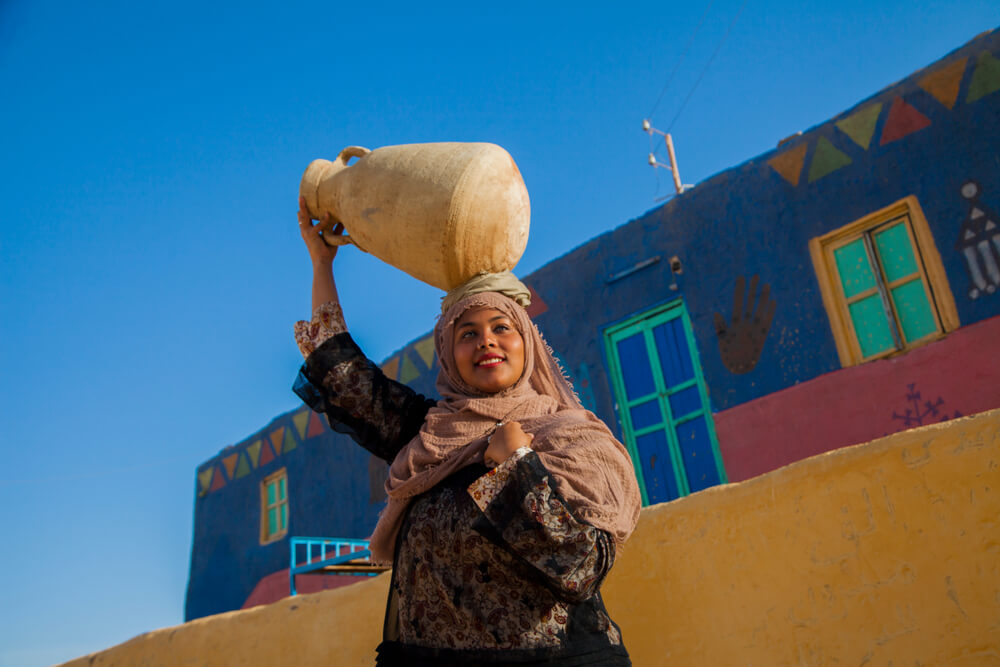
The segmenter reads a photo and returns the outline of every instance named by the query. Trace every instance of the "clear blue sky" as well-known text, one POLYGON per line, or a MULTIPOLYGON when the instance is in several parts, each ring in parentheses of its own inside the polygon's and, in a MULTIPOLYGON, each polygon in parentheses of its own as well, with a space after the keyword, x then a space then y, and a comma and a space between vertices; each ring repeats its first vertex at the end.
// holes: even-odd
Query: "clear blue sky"
MULTIPOLYGON (((547 5, 510 2, 472 13, 467 2, 446 6, 345 3, 95 3, 0 0, 0 415, 0 523, 0 666, 46 665, 113 645, 141 632, 181 622, 190 548, 196 465, 298 404, 289 388, 301 359, 291 337, 291 322, 308 315, 310 269, 295 226, 297 183, 310 159, 335 156, 342 147, 450 140, 495 142, 509 149, 522 170, 532 198, 532 235, 518 272, 525 274, 598 234, 643 213, 670 191, 669 176, 646 165, 649 139, 640 129, 701 19, 705 20, 652 118, 660 129, 668 128, 716 49, 717 55, 672 128, 684 181, 692 184, 771 149, 779 139, 819 123, 1000 24, 1000 5, 995 0, 790 2, 734 0, 547 5)), ((439 293, 349 248, 336 263, 348 323, 370 355, 379 360, 432 327, 439 293)))

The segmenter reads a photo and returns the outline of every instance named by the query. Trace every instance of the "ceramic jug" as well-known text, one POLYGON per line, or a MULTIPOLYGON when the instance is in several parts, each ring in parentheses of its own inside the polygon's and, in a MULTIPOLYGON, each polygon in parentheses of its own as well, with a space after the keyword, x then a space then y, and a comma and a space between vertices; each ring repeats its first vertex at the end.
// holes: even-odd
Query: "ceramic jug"
POLYGON ((513 269, 527 244, 530 216, 529 197, 521 175, 509 153, 495 144, 450 142, 388 146, 371 151, 356 145, 343 149, 335 161, 315 160, 306 169, 299 188, 311 216, 318 219, 328 212, 346 228, 347 235, 340 237, 330 235, 324 240, 333 245, 351 243, 420 280, 447 291, 482 271, 497 272, 513 269))

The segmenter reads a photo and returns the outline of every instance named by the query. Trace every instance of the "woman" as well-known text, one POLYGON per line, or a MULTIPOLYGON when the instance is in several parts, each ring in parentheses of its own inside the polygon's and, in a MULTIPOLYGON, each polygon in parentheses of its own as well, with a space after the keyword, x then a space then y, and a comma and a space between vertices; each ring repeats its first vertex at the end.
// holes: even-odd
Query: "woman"
POLYGON ((617 626, 608 617, 599 590, 620 545, 632 531, 639 513, 639 493, 626 451, 597 417, 583 409, 526 311, 528 290, 510 274, 478 277, 446 297, 433 337, 441 368, 436 387, 443 400, 434 402, 387 378, 359 350, 346 331, 332 275, 333 249, 320 236, 343 232, 328 219, 314 226, 300 200, 299 224, 313 263, 313 320, 296 324, 296 338, 306 360, 294 389, 316 411, 326 413, 333 429, 350 435, 367 450, 391 463, 386 489, 389 499, 370 540, 374 560, 394 564, 378 665, 631 665, 617 626))

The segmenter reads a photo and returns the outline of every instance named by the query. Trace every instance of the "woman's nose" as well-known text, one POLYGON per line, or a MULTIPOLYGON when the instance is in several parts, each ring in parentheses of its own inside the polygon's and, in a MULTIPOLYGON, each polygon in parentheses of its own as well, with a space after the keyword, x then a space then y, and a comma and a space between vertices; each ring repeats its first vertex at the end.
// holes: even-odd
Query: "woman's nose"
POLYGON ((495 339, 489 331, 486 331, 481 334, 479 338, 479 347, 483 348, 488 347, 495 344, 495 339))

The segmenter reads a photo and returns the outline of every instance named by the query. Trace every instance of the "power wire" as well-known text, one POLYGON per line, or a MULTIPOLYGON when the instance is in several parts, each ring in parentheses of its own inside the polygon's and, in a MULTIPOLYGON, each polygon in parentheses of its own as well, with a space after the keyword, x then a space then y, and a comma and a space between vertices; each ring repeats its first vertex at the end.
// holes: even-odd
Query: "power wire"
POLYGON ((699 21, 695 29, 691 35, 677 62, 674 67, 653 106, 652 110, 647 114, 646 118, 651 118, 658 107, 684 60, 691 48, 697 35, 705 20, 715 0, 710 0, 699 21))
POLYGON ((727 29, 712 55, 707 62, 675 116, 665 132, 669 133, 675 124, 701 82, 716 57, 721 50, 735 24, 740 17, 747 3, 747 0, 743 0, 741 7, 730 23, 727 29))

